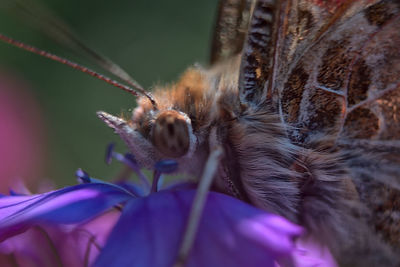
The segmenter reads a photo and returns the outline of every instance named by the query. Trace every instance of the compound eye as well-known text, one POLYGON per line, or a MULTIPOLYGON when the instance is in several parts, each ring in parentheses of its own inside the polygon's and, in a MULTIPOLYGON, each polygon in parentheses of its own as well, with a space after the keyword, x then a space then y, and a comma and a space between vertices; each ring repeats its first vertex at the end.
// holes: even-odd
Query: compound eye
POLYGON ((160 152, 166 156, 175 158, 180 157, 186 154, 189 148, 190 143, 188 127, 186 122, 185 117, 178 112, 173 110, 168 110, 161 113, 157 118, 153 127, 152 136, 152 141, 154 145, 160 152))

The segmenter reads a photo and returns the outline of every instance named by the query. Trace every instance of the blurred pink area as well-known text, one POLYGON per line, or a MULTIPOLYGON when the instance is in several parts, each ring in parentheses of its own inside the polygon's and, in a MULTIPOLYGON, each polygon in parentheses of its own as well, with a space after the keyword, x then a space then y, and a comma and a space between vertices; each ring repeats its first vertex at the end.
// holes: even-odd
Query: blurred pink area
POLYGON ((45 158, 45 134, 44 125, 39 106, 30 90, 29 86, 19 77, 7 71, 0 69, 0 193, 6 193, 20 180, 28 184, 33 184, 36 179, 43 177, 43 173, 45 158))
POLYGON ((91 266, 96 258, 99 254, 100 250, 104 245, 113 227, 116 223, 120 215, 119 211, 114 209, 86 223, 78 225, 63 226, 33 227, 26 231, 16 236, 10 238, 0 244, 0 262, 2 267, 22 266, 27 267, 35 267, 39 266, 44 267, 65 266, 78 267, 91 266))
POLYGON ((62 235, 57 231, 50 232, 50 235, 57 248, 58 253, 63 262, 63 266, 92 266, 97 257, 104 246, 112 230, 120 216, 121 212, 115 209, 113 209, 88 222, 80 225, 71 227, 71 230, 62 235))

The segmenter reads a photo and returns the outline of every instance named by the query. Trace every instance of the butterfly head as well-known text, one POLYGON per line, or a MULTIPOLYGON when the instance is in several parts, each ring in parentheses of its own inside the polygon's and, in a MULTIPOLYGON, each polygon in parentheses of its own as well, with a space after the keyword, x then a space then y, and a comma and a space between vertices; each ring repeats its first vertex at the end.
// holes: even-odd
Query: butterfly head
POLYGON ((135 156, 139 163, 146 168, 152 168, 157 161, 163 159, 174 159, 180 162, 188 160, 192 156, 196 146, 197 139, 193 132, 191 121, 185 113, 173 109, 157 110, 147 107, 146 103, 141 105, 139 100, 139 106, 134 110, 132 119, 128 120, 120 117, 117 117, 102 111, 97 113, 99 117, 110 127, 114 129, 126 143, 129 149, 135 156))
POLYGON ((117 117, 104 112, 98 112, 98 116, 124 140, 129 150, 143 167, 151 169, 157 161, 164 159, 175 159, 179 164, 178 173, 188 173, 195 176, 200 175, 209 150, 207 129, 209 128, 212 115, 212 106, 215 101, 215 93, 211 90, 208 75, 200 68, 191 68, 185 72, 177 82, 165 87, 156 87, 150 98, 145 96, 138 98, 137 105, 129 119, 117 117), (157 104, 155 109, 151 99, 157 104))

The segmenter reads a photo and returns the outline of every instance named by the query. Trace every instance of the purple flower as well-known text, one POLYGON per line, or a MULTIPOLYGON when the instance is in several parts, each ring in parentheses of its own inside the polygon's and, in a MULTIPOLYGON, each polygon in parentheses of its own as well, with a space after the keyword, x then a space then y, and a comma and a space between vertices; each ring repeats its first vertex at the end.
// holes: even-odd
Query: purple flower
MULTIPOLYGON (((300 234, 301 229, 278 216, 266 213, 228 196, 217 193, 209 193, 197 236, 187 266, 274 266, 274 261, 278 258, 283 258, 290 254, 293 248, 292 238, 300 234)), ((97 260, 95 266, 167 266, 172 266, 175 260, 188 216, 195 191, 191 190, 185 191, 164 191, 147 197, 129 201, 123 211, 120 219, 115 226, 103 251, 97 260)))
MULTIPOLYGON (((36 247, 29 244, 38 244, 45 249, 47 259, 54 263, 61 263, 67 266, 91 265, 98 266, 172 266, 176 260, 196 190, 182 189, 178 186, 169 189, 158 191, 161 172, 171 172, 175 167, 172 161, 157 165, 153 186, 145 185, 143 189, 134 184, 122 183, 120 185, 103 182, 92 178, 82 171, 77 172, 79 179, 86 183, 38 195, 23 196, 22 195, 0 197, 0 243, 0 253, 21 253, 23 240, 34 242, 24 245, 34 252, 36 247), (104 218, 110 210, 113 215, 111 220, 104 218), (72 256, 77 261, 67 262, 72 256), (143 192, 153 192, 146 196, 143 192)), ((277 260, 282 266, 293 263, 291 258, 295 245, 293 240, 302 233, 302 229, 279 216, 267 213, 229 196, 214 192, 209 192, 194 242, 185 266, 275 266, 277 260)), ((129 160, 135 165, 134 159, 126 155, 122 160, 129 160)), ((42 266, 46 266, 43 261, 37 261, 42 266)))

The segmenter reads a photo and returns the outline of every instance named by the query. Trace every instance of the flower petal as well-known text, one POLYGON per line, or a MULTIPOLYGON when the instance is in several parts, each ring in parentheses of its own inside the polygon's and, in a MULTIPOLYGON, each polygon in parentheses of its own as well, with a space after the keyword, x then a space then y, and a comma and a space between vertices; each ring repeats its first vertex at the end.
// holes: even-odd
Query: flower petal
POLYGON ((92 264, 99 254, 101 249, 104 245, 110 233, 117 221, 120 215, 120 211, 113 209, 83 224, 77 225, 72 225, 70 230, 63 233, 57 229, 47 227, 51 241, 55 244, 57 251, 61 258, 64 266, 91 266, 92 264))
MULTIPOLYGON (((278 216, 267 213, 228 196, 217 193, 209 192, 195 242, 187 262, 187 266, 274 266, 275 259, 287 256, 295 246, 291 241, 293 237, 301 234, 302 229, 278 216)), ((153 194, 148 197, 129 201, 94 266, 172 266, 175 261, 195 193, 194 189, 182 191, 166 191, 153 194)))
POLYGON ((70 224, 83 222, 100 214, 113 206, 132 198, 132 195, 127 191, 118 187, 100 183, 91 183, 73 186, 39 195, 25 196, 6 196, 0 198, 0 241, 8 237, 24 231, 28 227, 40 223, 70 224))
POLYGON ((41 266, 45 267, 56 266, 62 266, 62 261, 52 241, 49 237, 47 232, 42 228, 36 226, 19 235, 14 236, 0 243, 0 258, 1 266, 41 266))
POLYGON ((90 266, 99 254, 101 247, 103 247, 108 236, 120 215, 120 211, 113 209, 83 224, 73 225, 47 225, 43 227, 35 226, 31 227, 26 231, 18 235, 11 237, 0 243, 0 266, 41 266, 45 267, 62 266, 72 266, 77 267, 82 266, 90 266))

